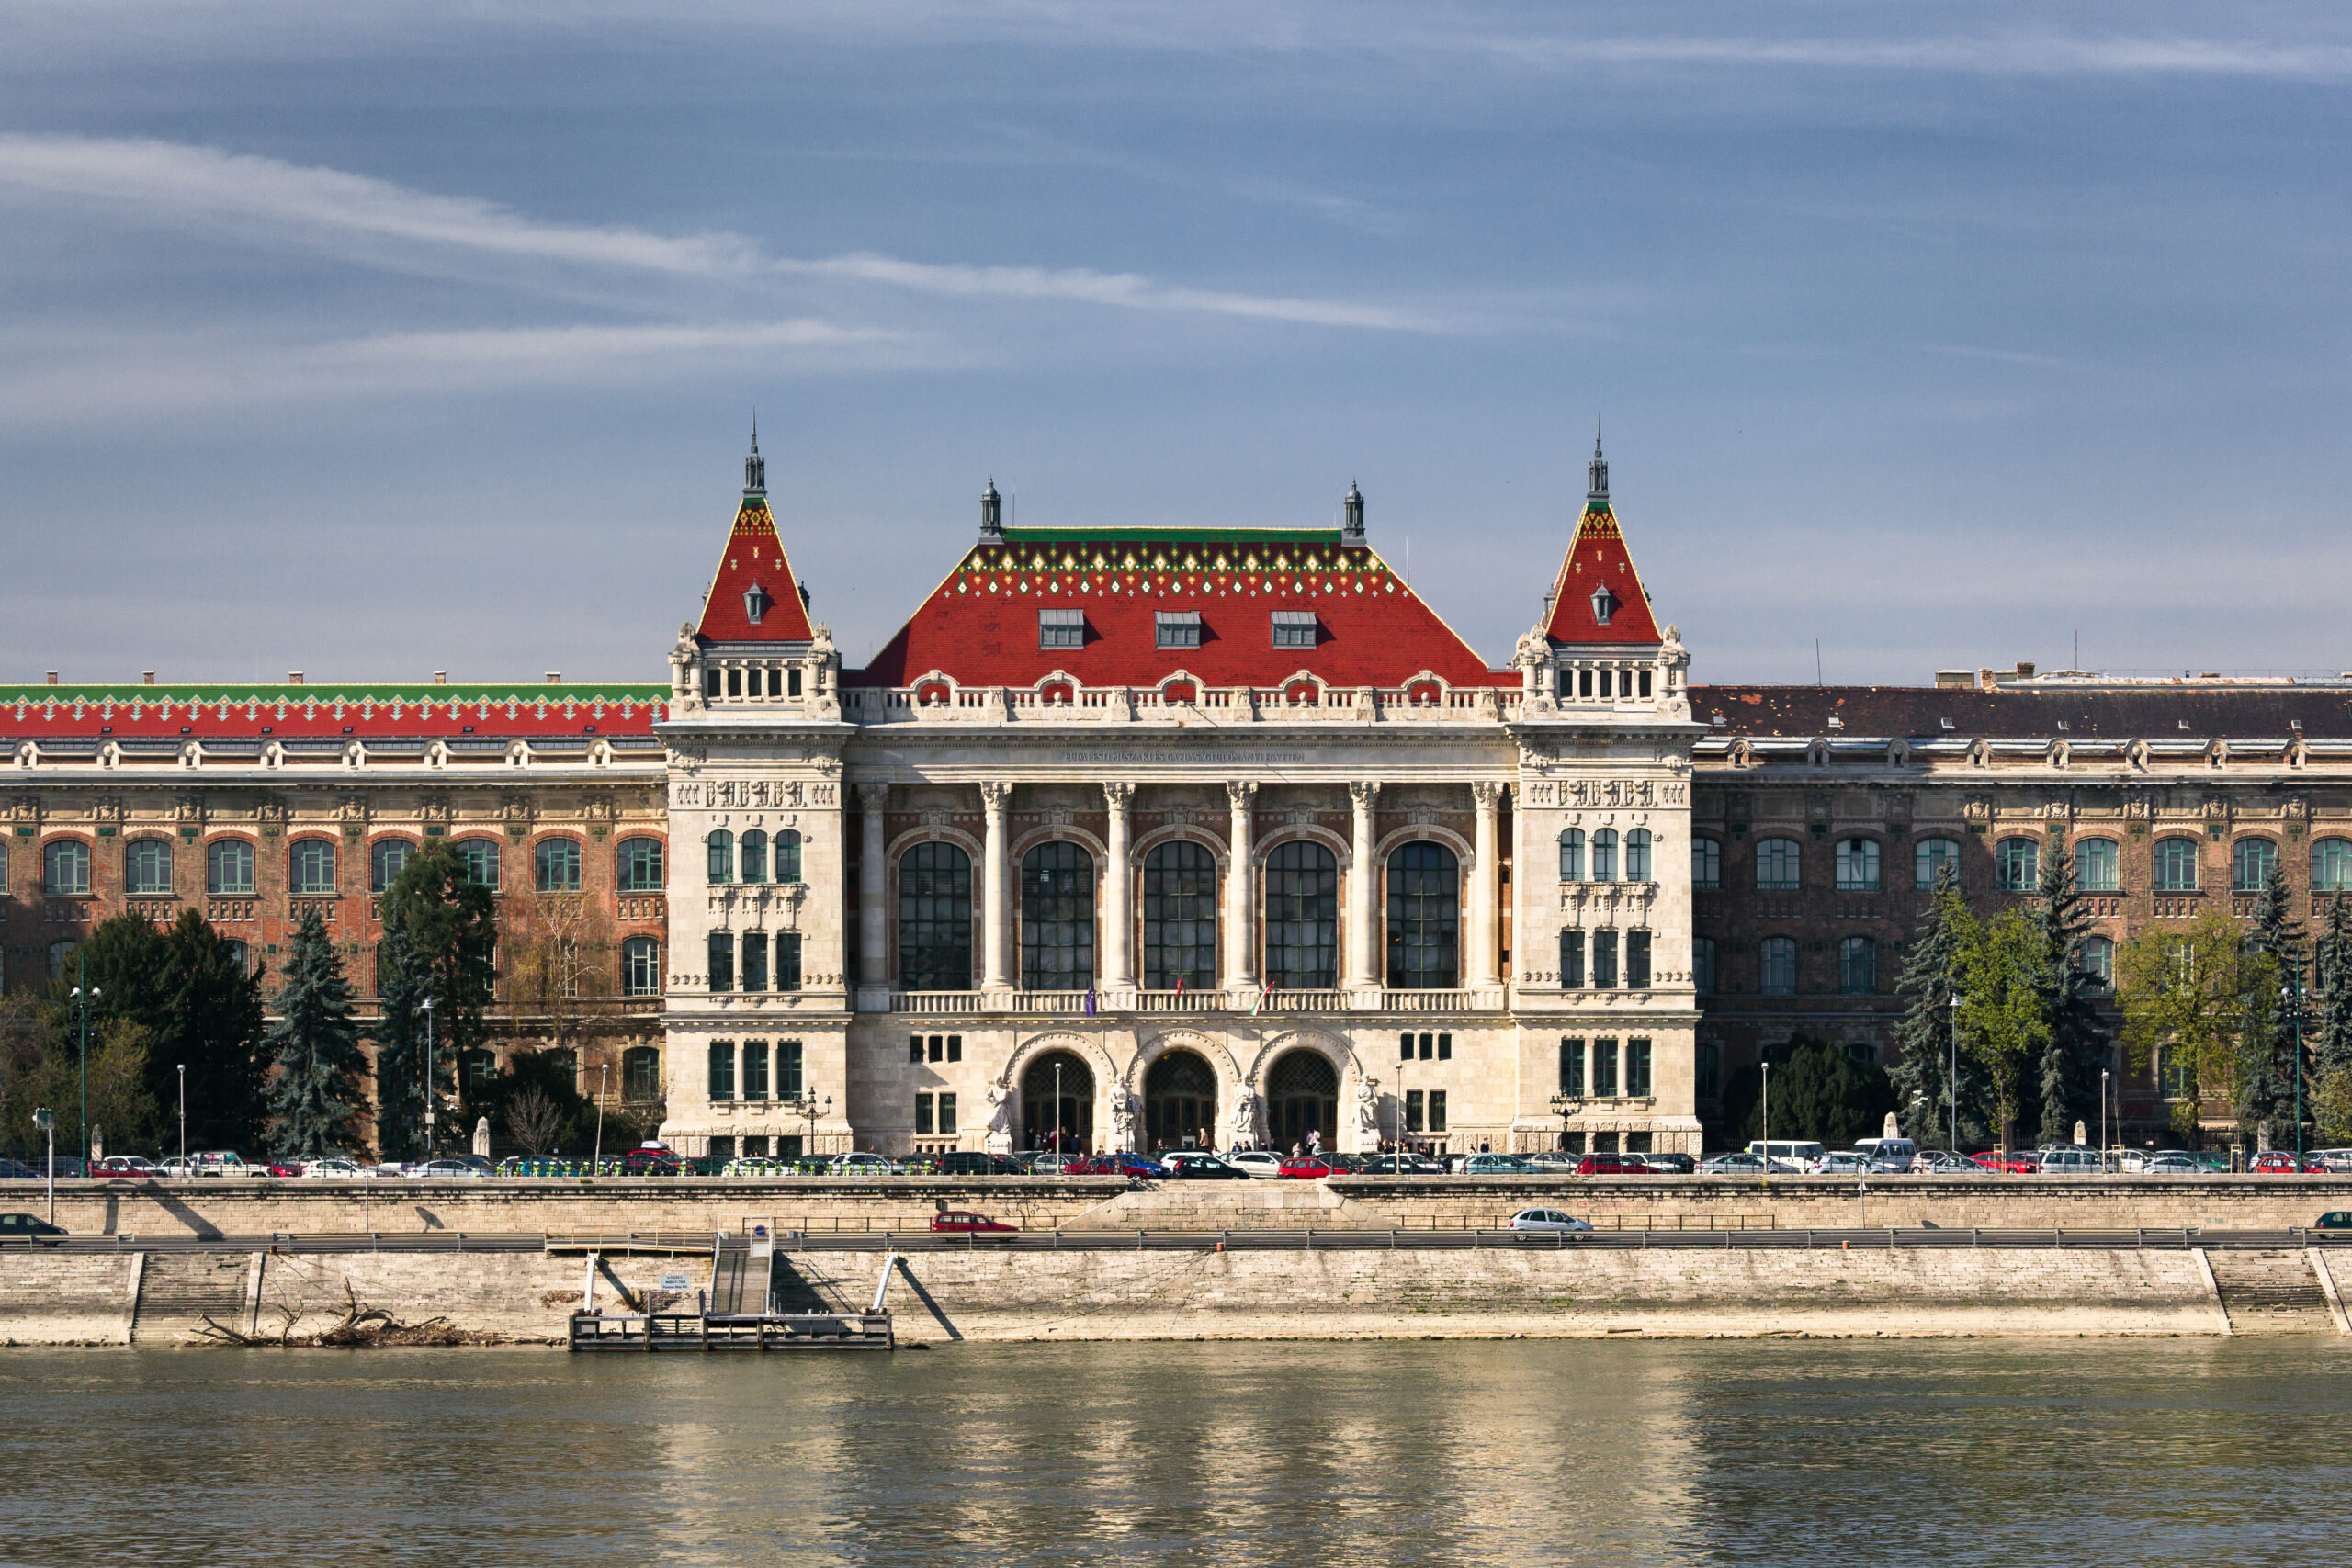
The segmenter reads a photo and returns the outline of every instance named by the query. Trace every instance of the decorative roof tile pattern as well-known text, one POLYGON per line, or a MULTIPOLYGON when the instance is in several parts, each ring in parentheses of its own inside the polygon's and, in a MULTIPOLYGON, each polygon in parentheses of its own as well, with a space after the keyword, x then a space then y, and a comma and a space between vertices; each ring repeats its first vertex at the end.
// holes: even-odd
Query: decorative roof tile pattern
POLYGON ((843 677, 852 685, 904 686, 936 670, 965 685, 1031 686, 1059 671, 1088 685, 1152 687, 1181 669, 1212 686, 1274 686, 1304 670, 1331 685, 1397 687, 1425 671, 1458 686, 1514 685, 1516 675, 1493 671, 1370 547, 1342 543, 1340 530, 1084 530, 1006 528, 1002 542, 977 544, 866 668, 843 677), (1079 609, 1085 619, 1079 646, 1041 647, 1039 610, 1079 609), (1158 647, 1157 615, 1182 610, 1199 613, 1199 647, 1158 647), (1274 611, 1313 613, 1313 646, 1274 646, 1274 611))
POLYGON ((1650 604, 1606 495, 1589 500, 1555 585, 1546 635, 1556 645, 1648 646, 1662 641, 1650 604))
POLYGON ((704 605, 696 635, 705 642, 805 642, 813 638, 813 628, 764 496, 748 494, 742 501, 704 605), (759 620, 752 619, 754 606, 760 610, 759 620))
POLYGON ((2064 739, 2070 741, 2148 739, 2151 743, 2222 737, 2352 738, 2352 693, 2335 690, 2182 688, 2143 691, 2017 692, 1929 687, 1694 685, 1689 689, 1692 716, 1702 723, 1724 720, 1716 734, 1753 737, 1924 737, 2064 739))
POLYGON ((223 683, 217 686, 0 686, 0 745, 29 739, 46 745, 69 739, 238 741, 459 737, 521 738, 651 736, 653 724, 664 717, 671 689, 665 684, 437 685, 254 685, 223 683))

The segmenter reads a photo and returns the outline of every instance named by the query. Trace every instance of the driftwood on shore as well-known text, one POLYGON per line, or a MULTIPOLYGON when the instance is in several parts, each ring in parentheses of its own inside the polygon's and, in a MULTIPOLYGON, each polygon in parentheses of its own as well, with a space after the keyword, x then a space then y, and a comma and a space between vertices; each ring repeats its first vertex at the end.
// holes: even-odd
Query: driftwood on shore
POLYGON ((244 1332, 205 1314, 202 1328, 193 1336, 197 1342, 234 1347, 351 1348, 469 1346, 503 1343, 506 1337, 492 1332, 460 1328, 440 1315, 414 1324, 401 1323, 390 1312, 358 1302, 348 1281, 345 1282, 346 1303, 342 1320, 323 1331, 298 1335, 293 1330, 301 1314, 300 1308, 280 1306, 276 1309, 282 1320, 276 1334, 244 1332))

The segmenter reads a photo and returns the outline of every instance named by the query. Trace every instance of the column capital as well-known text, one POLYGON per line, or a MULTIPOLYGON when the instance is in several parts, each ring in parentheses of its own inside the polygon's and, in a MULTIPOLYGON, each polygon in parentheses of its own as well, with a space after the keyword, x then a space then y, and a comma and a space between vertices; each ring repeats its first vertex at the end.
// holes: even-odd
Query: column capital
POLYGON ((1248 809, 1252 803, 1258 785, 1254 781, 1239 780, 1228 780, 1225 785, 1232 807, 1237 810, 1248 809))
POLYGON ((890 786, 885 783, 861 783, 855 786, 857 796, 862 808, 870 811, 881 810, 886 807, 890 786))
POLYGON ((1474 781, 1471 784, 1475 803, 1481 810, 1491 809, 1497 807, 1509 787, 1506 783, 1498 781, 1474 781))
POLYGON ((992 815, 1003 813, 1009 804, 1013 787, 1010 782, 992 781, 983 783, 978 785, 985 811, 992 815))
POLYGON ((1381 787, 1377 781, 1354 780, 1350 782, 1348 786, 1353 805, 1359 810, 1368 810, 1373 807, 1381 787))
POLYGON ((1115 782, 1105 782, 1102 785, 1108 807, 1115 812, 1124 812, 1130 805, 1136 786, 1132 783, 1115 782))

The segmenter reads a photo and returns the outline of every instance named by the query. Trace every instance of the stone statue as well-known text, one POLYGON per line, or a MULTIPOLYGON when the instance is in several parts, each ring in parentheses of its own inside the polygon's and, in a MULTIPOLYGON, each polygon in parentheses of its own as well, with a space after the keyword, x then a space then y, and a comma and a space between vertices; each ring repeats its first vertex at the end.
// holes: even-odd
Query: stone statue
POLYGON ((1538 623, 1518 639, 1513 664, 1522 669, 1533 667, 1541 662, 1550 650, 1547 631, 1543 623, 1538 623))
POLYGON ((1360 1077, 1355 1095, 1356 1130, 1360 1147, 1363 1149, 1376 1149, 1380 1137, 1378 1079, 1368 1074, 1360 1077))
POLYGON ((478 1156, 488 1157, 491 1151, 491 1131, 489 1118, 485 1115, 479 1118, 472 1135, 472 1153, 478 1156))
POLYGON ((1686 656, 1687 650, 1679 637, 1679 625, 1669 624, 1666 628, 1660 650, 1660 659, 1669 663, 1679 661, 1686 656))
POLYGON ((1130 1151, 1135 1145, 1137 1100, 1134 1093, 1122 1085, 1112 1089, 1113 1151, 1130 1151))
POLYGON ((1238 1089, 1229 1121, 1231 1148, 1253 1147, 1259 1141, 1256 1095, 1245 1085, 1238 1089))
POLYGON ((988 1152, 994 1154, 1009 1154, 1012 1146, 1012 1128, 1011 1092, 1004 1084, 990 1084, 987 1093, 989 1113, 986 1124, 984 1146, 988 1152))

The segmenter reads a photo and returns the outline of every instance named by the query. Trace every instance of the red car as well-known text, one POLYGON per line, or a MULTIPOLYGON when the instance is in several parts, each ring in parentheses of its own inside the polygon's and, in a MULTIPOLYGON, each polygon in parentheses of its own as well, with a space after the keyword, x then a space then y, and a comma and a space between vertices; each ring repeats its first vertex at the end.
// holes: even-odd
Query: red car
POLYGON ((1323 1155, 1293 1157, 1283 1160, 1278 1169, 1279 1178, 1311 1180, 1348 1172, 1323 1155))
POLYGON ((2248 1168, 2251 1173, 2267 1174, 2325 1173, 2326 1167, 2315 1158, 2306 1156, 2299 1168, 2296 1156, 2290 1151, 2272 1150, 2257 1154, 2248 1168))
POLYGON ((620 1167, 621 1174, 663 1177, 673 1177, 684 1174, 684 1163, 674 1152, 663 1147, 647 1145, 631 1150, 621 1158, 620 1167))
POLYGON ((101 1179, 156 1179, 162 1173, 153 1163, 140 1156, 114 1156, 96 1162, 88 1172, 90 1178, 101 1179))
POLYGON ((2033 1153, 2025 1151, 2011 1152, 1997 1150, 1988 1150, 1971 1156, 1974 1162, 1988 1171, 2010 1174, 2038 1174, 2041 1168, 2040 1161, 2033 1153))
POLYGON ((1618 1153, 1589 1153, 1581 1157, 1574 1173, 1580 1176, 1607 1175, 1652 1176, 1659 1173, 1639 1156, 1618 1153))
POLYGON ((278 1178, 299 1178, 304 1173, 305 1162, 282 1159, 270 1164, 266 1168, 266 1175, 278 1178))
POLYGON ((1018 1227, 972 1212, 948 1211, 934 1213, 930 1229, 935 1234, 960 1235, 979 1237, 1008 1236, 1018 1234, 1018 1227))

